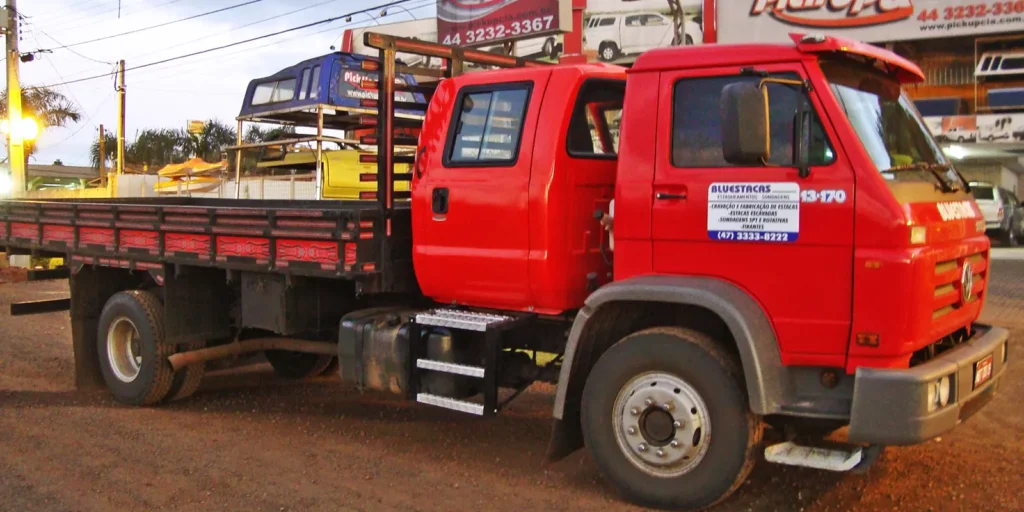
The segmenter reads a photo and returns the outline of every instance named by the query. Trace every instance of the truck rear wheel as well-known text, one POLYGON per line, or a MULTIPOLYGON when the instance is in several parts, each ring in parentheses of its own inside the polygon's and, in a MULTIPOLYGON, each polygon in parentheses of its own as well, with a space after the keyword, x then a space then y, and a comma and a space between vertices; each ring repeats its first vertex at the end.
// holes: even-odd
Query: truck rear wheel
POLYGON ((587 380, 583 396, 581 418, 585 443, 605 477, 629 499, 644 506, 675 509, 700 509, 714 505, 729 496, 745 481, 755 462, 763 428, 762 419, 750 411, 739 366, 732 355, 706 335, 684 328, 655 328, 635 333, 616 343, 598 361, 587 380))
MULTIPOLYGON (((175 401, 187 398, 191 396, 198 390, 205 372, 205 363, 201 363, 185 367, 176 373, 171 388, 166 396, 166 401, 175 401)), ((197 341, 195 342, 178 346, 177 353, 202 349, 206 347, 206 341, 197 341)))
POLYGON ((294 352, 279 350, 266 350, 265 354, 275 371, 279 376, 290 379, 305 379, 321 375, 330 365, 334 356, 294 352))
POLYGON ((101 314, 98 331, 98 349, 101 372, 108 387, 116 401, 130 405, 151 405, 160 402, 168 393, 174 381, 174 374, 166 358, 174 353, 175 347, 163 343, 164 329, 162 305, 156 296, 147 291, 134 290, 117 293, 108 300, 101 314))
POLYGON ((320 374, 322 376, 330 376, 338 373, 340 366, 340 360, 336 357, 332 357, 331 361, 328 365, 320 374))

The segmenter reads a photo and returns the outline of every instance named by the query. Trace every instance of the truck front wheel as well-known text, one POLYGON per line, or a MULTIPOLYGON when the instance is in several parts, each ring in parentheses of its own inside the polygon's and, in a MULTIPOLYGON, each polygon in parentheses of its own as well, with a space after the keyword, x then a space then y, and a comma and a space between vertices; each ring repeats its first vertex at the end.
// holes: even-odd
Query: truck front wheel
POLYGON ((324 355, 312 354, 278 350, 266 350, 265 355, 277 375, 289 379, 302 379, 314 377, 322 374, 331 364, 333 357, 324 355))
POLYGON ((585 443, 605 477, 629 499, 644 506, 675 509, 701 509, 715 504, 729 496, 745 481, 755 462, 762 435, 762 419, 750 411, 739 365, 731 354, 704 334, 684 328, 654 328, 633 334, 616 343, 599 360, 588 377, 583 394, 581 417, 585 443))
POLYGON ((170 390, 174 381, 174 374, 167 359, 175 350, 174 346, 163 343, 164 329, 162 305, 156 296, 146 291, 132 290, 117 293, 110 298, 104 307, 100 317, 98 333, 98 349, 101 371, 105 381, 115 400, 128 405, 153 405, 163 400, 170 390))

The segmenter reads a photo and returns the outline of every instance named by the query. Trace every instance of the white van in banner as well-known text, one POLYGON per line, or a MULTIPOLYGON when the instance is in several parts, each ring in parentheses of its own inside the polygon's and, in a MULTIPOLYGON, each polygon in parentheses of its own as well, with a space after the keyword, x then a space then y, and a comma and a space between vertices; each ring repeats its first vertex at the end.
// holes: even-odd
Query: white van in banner
POLYGON ((718 43, 766 42, 789 42, 789 33, 796 31, 825 33, 868 42, 886 42, 1017 31, 1024 30, 1024 2, 1014 1, 938 0, 728 0, 728 8, 725 0, 718 0, 718 43))

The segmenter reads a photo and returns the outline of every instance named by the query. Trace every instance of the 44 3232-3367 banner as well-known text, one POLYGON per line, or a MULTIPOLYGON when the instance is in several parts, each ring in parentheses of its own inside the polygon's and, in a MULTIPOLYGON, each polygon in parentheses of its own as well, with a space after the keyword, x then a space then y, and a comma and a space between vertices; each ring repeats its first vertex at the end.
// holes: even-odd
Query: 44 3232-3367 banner
POLYGON ((437 0, 437 41, 445 45, 460 46, 474 46, 525 39, 570 31, 572 27, 571 10, 571 0, 437 0))

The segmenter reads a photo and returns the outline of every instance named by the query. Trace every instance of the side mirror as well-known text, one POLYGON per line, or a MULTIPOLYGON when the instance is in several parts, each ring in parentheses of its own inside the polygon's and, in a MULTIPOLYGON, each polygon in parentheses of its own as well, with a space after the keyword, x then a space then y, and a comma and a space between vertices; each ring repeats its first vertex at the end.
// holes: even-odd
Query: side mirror
POLYGON ((720 101, 720 106, 722 122, 721 131, 722 150, 724 159, 731 164, 744 165, 760 164, 768 160, 770 155, 769 102, 767 88, 759 86, 755 83, 743 81, 730 84, 724 87, 720 101))

